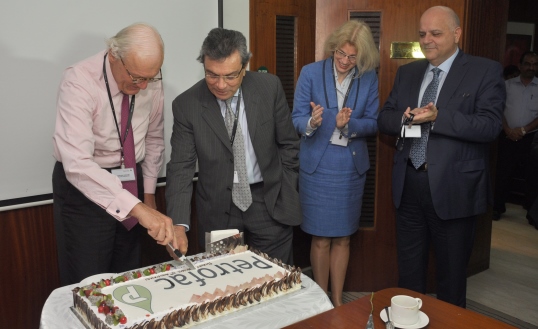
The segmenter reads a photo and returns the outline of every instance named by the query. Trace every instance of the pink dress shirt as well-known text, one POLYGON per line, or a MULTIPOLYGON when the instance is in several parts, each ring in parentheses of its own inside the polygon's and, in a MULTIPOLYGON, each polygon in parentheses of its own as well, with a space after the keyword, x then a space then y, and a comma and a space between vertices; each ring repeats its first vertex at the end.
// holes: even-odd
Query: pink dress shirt
MULTIPOLYGON (((62 162, 68 181, 90 199, 120 221, 126 218, 131 210, 140 200, 123 188, 120 180, 116 176, 101 168, 111 168, 120 166, 120 143, 106 88, 102 70, 105 51, 101 52, 66 69, 57 94, 57 114, 55 130, 53 138, 55 160, 62 162)), ((154 194, 159 171, 163 163, 164 141, 163 107, 164 95, 161 81, 148 84, 147 88, 136 94, 134 111, 132 119, 136 158, 137 163, 141 162, 143 171, 144 193, 154 194)), ((119 90, 111 72, 108 57, 106 63, 106 70, 119 128, 121 125, 121 106, 123 94, 119 90)))

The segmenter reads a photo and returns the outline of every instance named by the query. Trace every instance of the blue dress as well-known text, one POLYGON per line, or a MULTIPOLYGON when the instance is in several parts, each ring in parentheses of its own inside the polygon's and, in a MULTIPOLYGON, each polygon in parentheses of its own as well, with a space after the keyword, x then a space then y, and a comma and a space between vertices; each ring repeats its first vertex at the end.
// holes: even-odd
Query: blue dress
POLYGON ((310 174, 302 170, 299 175, 300 197, 303 214, 303 221, 301 227, 305 232, 316 236, 333 237, 349 236, 358 230, 366 174, 359 175, 347 148, 329 144, 320 162, 316 171, 310 174))
POLYGON ((336 115, 343 104, 342 90, 337 91, 332 58, 303 66, 296 88, 292 118, 296 131, 302 135, 299 156, 300 164, 299 191, 303 215, 301 227, 305 232, 316 236, 331 237, 349 236, 358 230, 367 170, 370 168, 366 138, 377 133, 377 113, 379 105, 377 76, 374 70, 365 72, 351 84, 345 106, 352 109, 347 135, 349 139, 347 146, 333 145, 331 141, 336 125, 336 115), (307 134, 307 126, 312 110, 310 102, 321 105, 324 109, 322 125, 312 133, 307 134))

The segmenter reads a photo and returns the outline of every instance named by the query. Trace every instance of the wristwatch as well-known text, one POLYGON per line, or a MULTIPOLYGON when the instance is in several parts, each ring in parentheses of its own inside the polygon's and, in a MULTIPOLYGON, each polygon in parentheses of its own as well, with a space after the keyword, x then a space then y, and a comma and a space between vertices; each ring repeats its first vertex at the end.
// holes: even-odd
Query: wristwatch
POLYGON ((524 136, 526 133, 525 129, 523 128, 525 127, 521 127, 521 131, 524 136))

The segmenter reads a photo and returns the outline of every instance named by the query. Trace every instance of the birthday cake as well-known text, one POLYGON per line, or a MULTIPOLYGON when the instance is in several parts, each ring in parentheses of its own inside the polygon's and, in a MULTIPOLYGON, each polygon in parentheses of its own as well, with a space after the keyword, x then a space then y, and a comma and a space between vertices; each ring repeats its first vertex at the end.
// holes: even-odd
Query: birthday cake
POLYGON ((208 320, 246 308, 300 289, 301 283, 301 270, 285 264, 264 254, 254 250, 245 250, 240 252, 236 250, 223 254, 217 253, 203 258, 189 257, 196 267, 193 271, 184 265, 175 267, 170 264, 164 263, 142 270, 138 270, 107 278, 73 289, 74 309, 83 322, 95 329, 109 328, 128 329, 173 328, 187 328, 208 320))

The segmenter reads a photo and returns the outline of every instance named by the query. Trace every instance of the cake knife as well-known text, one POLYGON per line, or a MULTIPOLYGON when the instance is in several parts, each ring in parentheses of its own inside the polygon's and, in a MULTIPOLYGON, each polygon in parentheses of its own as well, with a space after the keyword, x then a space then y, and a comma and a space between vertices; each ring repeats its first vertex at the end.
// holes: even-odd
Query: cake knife
POLYGON ((168 243, 168 246, 172 249, 173 253, 177 256, 179 260, 182 264, 186 264, 191 270, 195 270, 196 268, 192 262, 184 255, 177 249, 174 248, 171 243, 168 243))

